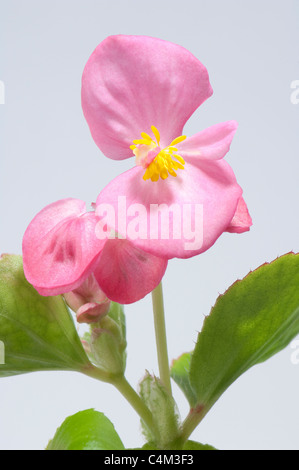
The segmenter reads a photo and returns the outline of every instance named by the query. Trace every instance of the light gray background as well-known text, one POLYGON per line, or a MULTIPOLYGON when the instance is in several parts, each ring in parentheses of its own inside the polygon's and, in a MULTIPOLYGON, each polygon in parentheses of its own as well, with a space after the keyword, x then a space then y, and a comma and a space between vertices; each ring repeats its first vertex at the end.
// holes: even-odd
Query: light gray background
MULTIPOLYGON (((299 251, 298 191, 298 123, 299 107, 290 103, 291 81, 299 79, 298 0, 249 0, 151 0, 0 0, 1 55, 0 76, 6 87, 6 103, 0 106, 1 133, 0 202, 1 223, 0 252, 21 253, 22 235, 33 216, 48 203, 70 196, 91 202, 111 179, 132 165, 132 161, 114 162, 101 155, 91 138, 80 107, 80 81, 84 65, 97 44, 110 34, 141 34, 162 38, 185 46, 208 67, 214 94, 192 117, 185 128, 188 135, 222 121, 234 119, 240 123, 228 158, 242 186, 254 223, 251 232, 241 235, 224 234, 207 253, 187 261, 171 260, 164 282, 164 289, 170 359, 192 349, 203 320, 218 296, 236 280, 261 264, 291 250, 299 251)), ((57 428, 68 415, 92 407, 104 412, 114 423, 125 445, 132 448, 142 444, 137 415, 112 387, 74 373, 37 373, 0 380, 0 449, 43 449, 57 428)), ((264 364, 254 367, 228 389, 191 437, 222 449, 299 449, 299 365, 293 365, 290 360, 292 349, 288 348, 264 364)), ((150 296, 127 309, 128 351, 127 377, 135 387, 146 369, 158 374, 155 348, 150 296)), ((186 400, 175 386, 174 392, 183 416, 187 413, 186 400)))

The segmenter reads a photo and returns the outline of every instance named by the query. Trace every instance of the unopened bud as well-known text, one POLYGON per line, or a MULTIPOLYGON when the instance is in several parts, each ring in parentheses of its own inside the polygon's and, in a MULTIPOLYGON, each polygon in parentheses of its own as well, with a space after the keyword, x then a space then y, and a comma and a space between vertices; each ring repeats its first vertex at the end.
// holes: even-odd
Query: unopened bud
MULTIPOLYGON (((141 381, 139 394, 141 398, 151 411, 156 424, 156 434, 157 444, 163 448, 166 445, 176 440, 179 434, 179 414, 177 406, 173 398, 166 389, 162 383, 158 378, 147 373, 143 380, 141 381)), ((153 438, 142 422, 145 436, 148 440, 152 440, 153 438)))
POLYGON ((110 301, 100 288, 93 274, 84 281, 80 287, 68 293, 64 294, 64 297, 68 305, 76 314, 78 323, 96 323, 109 312, 110 305, 110 301))
POLYGON ((126 341, 121 326, 114 319, 107 315, 100 320, 97 324, 93 324, 92 327, 91 341, 90 343, 92 355, 97 366, 101 369, 114 374, 123 374, 126 363, 126 341))

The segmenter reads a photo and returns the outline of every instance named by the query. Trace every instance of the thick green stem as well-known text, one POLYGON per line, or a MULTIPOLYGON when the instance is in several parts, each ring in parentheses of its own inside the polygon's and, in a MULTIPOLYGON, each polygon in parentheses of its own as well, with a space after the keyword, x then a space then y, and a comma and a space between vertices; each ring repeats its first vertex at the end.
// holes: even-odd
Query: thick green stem
POLYGON ((160 379, 165 387, 171 395, 172 393, 171 386, 169 365, 167 345, 166 332, 164 309, 163 295, 162 286, 161 282, 154 290, 152 293, 153 310, 154 316, 154 321, 156 340, 158 360, 160 379))

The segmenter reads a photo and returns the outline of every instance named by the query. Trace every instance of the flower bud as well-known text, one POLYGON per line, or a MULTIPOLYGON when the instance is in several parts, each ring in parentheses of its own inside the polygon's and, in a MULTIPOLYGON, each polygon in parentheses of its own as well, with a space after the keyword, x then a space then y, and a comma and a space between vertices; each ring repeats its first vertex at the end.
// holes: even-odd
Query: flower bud
POLYGON ((120 305, 112 302, 110 310, 108 315, 102 317, 98 323, 93 323, 91 326, 92 331, 91 332, 90 342, 91 354, 94 362, 97 367, 107 372, 118 375, 124 373, 126 362, 126 348, 125 325, 124 314, 120 305))
POLYGON ((68 305, 76 314, 78 323, 97 323, 101 317, 105 316, 108 312, 110 307, 110 301, 100 288, 93 274, 92 274, 82 283, 80 287, 68 293, 64 294, 64 297, 68 305))
MULTIPOLYGON (((139 395, 140 393, 141 398, 151 411, 157 428, 156 433, 157 444, 163 448, 178 438, 179 430, 179 415, 176 403, 172 397, 158 378, 147 373, 143 380, 141 381, 139 395)), ((147 430, 143 425, 145 436, 150 442, 153 438, 153 436, 149 435, 147 430)))

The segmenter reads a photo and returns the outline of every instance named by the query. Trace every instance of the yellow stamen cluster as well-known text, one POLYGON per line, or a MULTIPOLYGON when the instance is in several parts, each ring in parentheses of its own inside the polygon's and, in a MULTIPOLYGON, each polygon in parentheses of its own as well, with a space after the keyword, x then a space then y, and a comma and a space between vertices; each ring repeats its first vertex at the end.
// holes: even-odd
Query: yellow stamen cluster
MULTIPOLYGON (((186 136, 180 136, 173 140, 170 145, 159 152, 151 162, 147 166, 143 179, 146 180, 150 179, 154 182, 159 180, 160 177, 163 181, 170 175, 176 177, 176 170, 180 169, 184 169, 185 162, 183 158, 175 152, 179 150, 174 146, 186 139, 186 136)), ((158 147, 160 143, 160 136, 159 132, 155 126, 151 126, 151 129, 156 139, 156 143, 146 132, 141 132, 141 139, 135 140, 133 141, 133 145, 130 146, 137 159, 142 148, 144 153, 144 146, 147 146, 146 152, 148 153, 158 147)))

